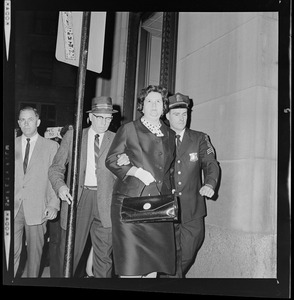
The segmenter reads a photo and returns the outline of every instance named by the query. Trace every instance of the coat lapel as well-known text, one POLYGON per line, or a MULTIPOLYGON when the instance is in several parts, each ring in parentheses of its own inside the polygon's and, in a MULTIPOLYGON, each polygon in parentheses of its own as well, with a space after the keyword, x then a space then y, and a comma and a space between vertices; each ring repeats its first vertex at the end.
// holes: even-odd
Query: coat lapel
POLYGON ((190 137, 189 130, 190 129, 186 128, 185 131, 183 138, 178 154, 180 157, 186 153, 187 152, 189 152, 189 146, 191 145, 192 141, 190 137))
POLYGON ((99 153, 98 156, 99 158, 108 147, 109 143, 111 142, 110 139, 110 135, 108 131, 106 131, 103 138, 102 143, 100 147, 99 153))
POLYGON ((163 138, 163 145, 165 156, 164 154, 165 162, 164 161, 165 165, 167 161, 173 154, 173 152, 175 148, 175 143, 174 138, 170 133, 168 130, 168 128, 162 121, 162 125, 161 128, 160 128, 164 135, 163 138))
MULTIPOLYGON (((174 157, 175 144, 175 140, 174 135, 171 134, 168 127, 161 121, 162 127, 161 125, 161 130, 164 135, 163 137, 159 137, 162 139, 163 151, 165 153, 164 158, 164 164, 173 157, 174 157)), ((139 142, 145 139, 146 135, 150 135, 150 138, 155 140, 158 139, 153 133, 151 133, 149 129, 145 126, 143 124, 140 120, 141 119, 137 119, 134 123, 136 131, 135 131, 138 136, 139 140, 138 139, 139 142)), ((141 153, 142 156, 142 145, 140 145, 141 153)))
POLYGON ((81 147, 80 164, 80 174, 84 174, 84 172, 86 168, 87 153, 88 141, 88 134, 89 128, 87 128, 83 130, 82 134, 81 147))

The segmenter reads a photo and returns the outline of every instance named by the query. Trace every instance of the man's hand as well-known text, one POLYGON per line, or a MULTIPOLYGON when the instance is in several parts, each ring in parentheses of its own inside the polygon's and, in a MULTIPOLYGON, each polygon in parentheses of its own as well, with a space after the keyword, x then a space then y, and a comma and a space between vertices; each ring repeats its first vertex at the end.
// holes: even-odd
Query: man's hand
POLYGON ((55 208, 51 207, 47 207, 44 212, 44 217, 48 219, 49 220, 55 219, 57 215, 58 210, 55 208))
POLYGON ((210 198, 214 195, 214 190, 210 187, 208 185, 204 185, 204 187, 203 185, 199 191, 200 195, 210 198))
POLYGON ((64 201, 68 201, 66 202, 70 205, 73 199, 70 193, 69 192, 69 188, 65 185, 61 187, 60 187, 58 195, 61 200, 64 201))
POLYGON ((130 162, 129 158, 127 154, 124 153, 122 154, 117 155, 118 159, 117 161, 117 165, 121 166, 130 164, 130 162))

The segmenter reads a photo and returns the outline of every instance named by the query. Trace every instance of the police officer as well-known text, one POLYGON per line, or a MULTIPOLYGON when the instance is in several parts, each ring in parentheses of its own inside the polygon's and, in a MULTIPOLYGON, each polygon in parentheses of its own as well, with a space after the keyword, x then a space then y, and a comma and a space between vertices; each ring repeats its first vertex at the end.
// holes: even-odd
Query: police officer
POLYGON ((205 197, 210 198, 214 195, 219 176, 219 165, 216 159, 214 149, 207 134, 197 131, 189 129, 187 126, 188 115, 190 111, 190 100, 188 96, 177 93, 169 98, 169 110, 166 117, 170 124, 170 128, 176 132, 176 142, 177 150, 175 168, 175 186, 179 196, 181 216, 180 223, 175 224, 176 228, 177 254, 177 271, 175 276, 168 277, 184 277, 194 262, 198 251, 203 243, 204 237, 204 219, 206 215, 206 208, 205 197))

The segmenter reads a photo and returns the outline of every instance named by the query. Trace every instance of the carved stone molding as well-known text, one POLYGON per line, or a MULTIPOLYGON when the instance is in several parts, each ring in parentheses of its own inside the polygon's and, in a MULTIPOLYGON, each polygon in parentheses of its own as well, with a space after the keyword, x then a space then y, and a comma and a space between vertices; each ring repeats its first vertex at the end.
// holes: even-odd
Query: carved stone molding
POLYGON ((122 113, 124 117, 123 123, 130 121, 132 121, 133 117, 134 103, 135 92, 136 76, 136 69, 138 41, 139 29, 141 17, 142 13, 136 13, 130 12, 129 16, 128 33, 127 51, 126 58, 126 66, 125 75, 124 90, 123 109, 122 113))
POLYGON ((160 84, 168 89, 169 93, 174 93, 175 86, 176 58, 177 42, 178 20, 178 12, 164 12, 163 15, 162 41, 162 46, 160 74, 160 84))

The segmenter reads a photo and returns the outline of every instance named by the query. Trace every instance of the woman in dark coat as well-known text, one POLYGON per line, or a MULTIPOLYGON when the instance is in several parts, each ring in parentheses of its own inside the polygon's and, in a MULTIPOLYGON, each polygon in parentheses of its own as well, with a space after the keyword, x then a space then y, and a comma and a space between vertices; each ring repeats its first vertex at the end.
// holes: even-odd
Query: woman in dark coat
POLYGON ((114 187, 111 211, 114 261, 116 274, 122 277, 126 276, 139 277, 156 277, 158 273, 175 274, 175 247, 173 222, 143 223, 130 224, 121 222, 121 205, 124 197, 133 197, 159 194, 158 190, 163 194, 170 194, 172 190, 173 174, 173 168, 175 156, 175 133, 159 119, 165 113, 167 105, 167 90, 159 86, 150 85, 142 91, 138 101, 138 110, 142 113, 142 117, 134 121, 122 125, 117 132, 106 158, 106 165, 117 177, 114 187), (120 166, 117 162, 119 155, 126 153, 130 159, 130 164, 120 166))

